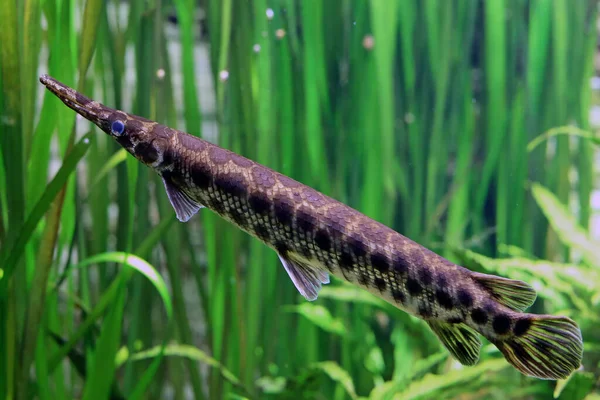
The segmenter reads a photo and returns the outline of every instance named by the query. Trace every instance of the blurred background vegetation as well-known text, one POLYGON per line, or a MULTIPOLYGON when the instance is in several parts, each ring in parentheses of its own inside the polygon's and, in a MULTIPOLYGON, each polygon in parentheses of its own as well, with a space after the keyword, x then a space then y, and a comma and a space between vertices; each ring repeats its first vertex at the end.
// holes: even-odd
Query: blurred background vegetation
POLYGON ((360 399, 600 399, 600 162, 594 117, 600 95, 594 65, 598 44, 597 0, 251 0, 4 0, 0 9, 0 399, 194 398, 199 399, 360 399), (204 209, 187 224, 177 223, 159 178, 40 87, 38 76, 45 72, 99 101, 205 138, 283 172, 354 207, 454 261, 473 269, 525 280, 540 292, 532 311, 568 315, 580 324, 585 342, 584 367, 565 382, 542 381, 524 377, 506 363, 499 352, 486 341, 479 364, 463 368, 449 356, 424 324, 359 289, 336 280, 323 289, 317 302, 307 303, 299 296, 273 252, 204 209))

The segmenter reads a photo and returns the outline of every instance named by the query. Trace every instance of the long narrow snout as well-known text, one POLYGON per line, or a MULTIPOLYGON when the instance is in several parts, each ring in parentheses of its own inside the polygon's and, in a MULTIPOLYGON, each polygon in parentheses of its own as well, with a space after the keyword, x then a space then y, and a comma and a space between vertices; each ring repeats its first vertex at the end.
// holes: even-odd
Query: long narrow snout
POLYGON ((70 108, 85 118, 102 128, 103 123, 110 113, 108 108, 97 102, 90 99, 68 86, 45 74, 39 77, 39 79, 42 84, 62 101, 70 108))

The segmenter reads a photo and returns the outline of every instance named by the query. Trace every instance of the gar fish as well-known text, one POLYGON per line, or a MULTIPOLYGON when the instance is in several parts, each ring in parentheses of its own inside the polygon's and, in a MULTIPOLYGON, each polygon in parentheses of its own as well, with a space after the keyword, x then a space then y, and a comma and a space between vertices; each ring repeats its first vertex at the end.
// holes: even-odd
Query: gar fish
POLYGON ((481 345, 479 334, 483 335, 501 351, 508 362, 524 374, 543 379, 562 379, 580 367, 583 349, 581 333, 576 323, 567 317, 524 313, 537 297, 534 289, 525 282, 471 271, 451 262, 395 231, 340 202, 273 170, 209 142, 150 120, 108 107, 90 99, 47 75, 42 75, 39 80, 65 104, 112 137, 130 153, 161 176, 166 192, 179 221, 186 222, 203 207, 208 208, 275 250, 294 285, 308 301, 315 300, 322 285, 329 283, 330 274, 359 286, 399 308, 424 320, 455 359, 467 366, 477 362, 481 345))

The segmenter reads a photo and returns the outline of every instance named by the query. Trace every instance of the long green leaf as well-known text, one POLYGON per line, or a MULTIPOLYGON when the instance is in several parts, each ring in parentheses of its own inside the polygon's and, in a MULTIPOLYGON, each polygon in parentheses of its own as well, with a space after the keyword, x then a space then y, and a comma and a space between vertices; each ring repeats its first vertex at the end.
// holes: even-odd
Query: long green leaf
POLYGON ((30 238, 33 231, 52 203, 56 196, 62 188, 79 162, 91 145, 90 140, 91 135, 89 134, 81 139, 64 161, 62 166, 47 187, 42 196, 30 213, 25 223, 22 227, 14 243, 10 246, 3 246, 3 250, 0 256, 1 264, 3 267, 3 277, 0 281, 0 296, 5 296, 7 283, 14 270, 19 259, 22 255, 26 244, 30 238))
POLYGON ((595 242, 590 238, 588 233, 580 226, 577 220, 561 202, 547 188, 535 182, 532 186, 532 192, 536 201, 556 233, 564 244, 575 250, 580 251, 585 260, 593 265, 600 265, 600 255, 598 251, 600 244, 595 242))

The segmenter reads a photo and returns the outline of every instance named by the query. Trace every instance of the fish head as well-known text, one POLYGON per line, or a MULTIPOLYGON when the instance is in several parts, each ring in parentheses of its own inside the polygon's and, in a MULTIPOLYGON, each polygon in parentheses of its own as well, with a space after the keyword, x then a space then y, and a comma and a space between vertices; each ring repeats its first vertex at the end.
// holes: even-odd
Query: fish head
POLYGON ((158 170, 168 167, 168 157, 173 130, 148 119, 108 107, 83 95, 75 90, 47 75, 40 76, 40 82, 70 108, 86 119, 95 124, 99 128, 113 138, 130 153, 143 163, 158 170))

